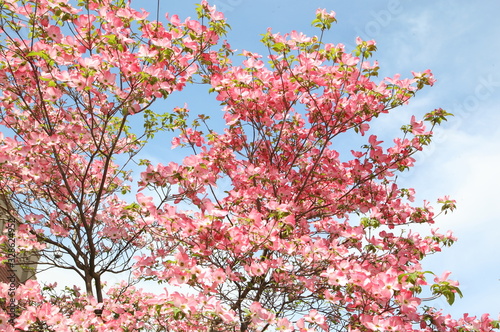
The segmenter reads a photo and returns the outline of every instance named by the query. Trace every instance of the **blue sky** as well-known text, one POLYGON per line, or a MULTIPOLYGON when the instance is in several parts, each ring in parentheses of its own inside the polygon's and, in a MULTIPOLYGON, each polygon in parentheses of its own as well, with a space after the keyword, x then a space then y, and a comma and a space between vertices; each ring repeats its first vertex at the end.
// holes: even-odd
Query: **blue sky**
MULTIPOLYGON (((500 224, 498 215, 500 179, 499 169, 500 161, 500 65, 498 58, 500 51, 500 26, 497 22, 500 4, 497 0, 471 1, 460 0, 420 1, 391 0, 387 1, 359 0, 342 1, 298 0, 220 0, 211 2, 224 12, 232 29, 227 38, 233 48, 266 53, 259 40, 268 27, 283 33, 295 30, 311 35, 320 33, 310 25, 317 7, 336 11, 338 22, 325 36, 325 42, 342 43, 353 46, 356 36, 377 41, 378 50, 374 57, 380 64, 382 77, 400 73, 403 77, 410 76, 412 71, 432 70, 438 80, 434 87, 425 89, 407 106, 386 117, 378 119, 373 127, 379 135, 388 139, 399 134, 399 128, 409 121, 412 114, 421 115, 435 108, 441 107, 456 115, 450 121, 435 131, 436 137, 431 147, 417 157, 416 168, 400 177, 400 185, 416 188, 418 200, 435 201, 439 196, 450 195, 458 201, 458 209, 453 213, 439 218, 436 226, 443 230, 452 229, 459 240, 455 245, 426 260, 425 267, 439 274, 446 270, 453 271, 451 277, 460 281, 464 297, 450 308, 442 298, 430 303, 456 316, 466 312, 477 315, 487 312, 496 317, 500 310, 500 224)), ((202 99, 185 92, 161 107, 182 106, 186 101, 191 109, 215 113, 213 117, 221 116, 212 95, 202 99)), ((194 1, 161 1, 159 11, 194 17, 194 1)), ((156 13, 156 0, 134 1, 133 5, 156 13)), ((165 151, 166 157, 158 157, 158 161, 168 161, 170 152, 165 151)))

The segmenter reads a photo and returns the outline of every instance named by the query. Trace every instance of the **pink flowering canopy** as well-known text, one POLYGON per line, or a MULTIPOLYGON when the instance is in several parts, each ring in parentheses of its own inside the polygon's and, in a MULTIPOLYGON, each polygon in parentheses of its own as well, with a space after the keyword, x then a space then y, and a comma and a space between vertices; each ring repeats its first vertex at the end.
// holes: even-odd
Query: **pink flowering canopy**
MULTIPOLYGON (((422 269, 421 260, 456 241, 451 233, 442 234, 430 228, 429 235, 421 235, 408 228, 413 224, 433 224, 437 215, 455 209, 455 200, 445 196, 438 201, 441 210, 437 214, 429 203, 414 204, 415 190, 398 186, 397 175, 414 166, 414 155, 431 143, 434 128, 451 115, 440 108, 429 112, 422 120, 413 116, 392 142, 383 142, 370 127, 370 121, 408 103, 417 92, 435 81, 431 71, 413 72, 410 78, 378 78, 378 63, 369 61, 376 48, 375 42, 358 39, 354 50, 294 31, 288 34, 276 34, 270 28, 261 40, 270 51, 266 56, 245 51, 236 59, 228 43, 221 39, 228 27, 222 14, 204 0, 197 8, 198 19, 184 19, 168 14, 166 24, 150 19, 148 13, 131 8, 125 1, 100 0, 78 1, 78 5, 59 0, 0 1, 0 125, 0 193, 11 203, 0 211, 17 221, 16 248, 18 255, 38 254, 38 269, 55 268, 77 272, 86 287, 60 289, 31 280, 11 291, 9 284, 1 284, 0 329, 8 331, 366 331, 490 331, 500 324, 487 316, 454 318, 432 307, 431 299, 442 296, 451 304, 461 293, 457 282, 422 269), (202 82, 222 106, 224 131, 210 130, 211 120, 221 112, 190 117, 188 107, 176 108, 171 113, 152 110, 155 101, 166 98, 194 82, 202 82), (193 152, 181 161, 159 164, 137 158, 158 131, 176 130, 171 147, 188 148, 193 152), (103 277, 131 271, 134 277, 116 285, 104 286, 103 277), (134 284, 143 280, 155 280, 165 289, 157 293, 147 293, 134 284), (131 172, 142 166, 138 182, 131 172), (231 63, 243 58, 241 66, 231 63)), ((318 9, 313 24, 322 33, 336 21, 334 13, 318 9)), ((2 257, 7 265, 8 248, 3 248, 2 257)))

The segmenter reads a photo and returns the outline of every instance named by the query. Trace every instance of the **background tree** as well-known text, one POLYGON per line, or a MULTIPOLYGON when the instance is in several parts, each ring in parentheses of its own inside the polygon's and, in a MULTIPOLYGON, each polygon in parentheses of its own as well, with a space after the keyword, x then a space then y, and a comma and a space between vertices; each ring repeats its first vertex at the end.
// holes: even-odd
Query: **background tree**
POLYGON ((145 231, 149 226, 122 197, 131 191, 130 161, 157 131, 169 128, 175 124, 175 117, 167 113, 159 115, 148 109, 153 102, 183 88, 197 70, 197 62, 204 56, 209 56, 225 26, 224 21, 212 21, 206 9, 200 6, 199 13, 211 26, 192 20, 181 21, 175 15, 167 26, 147 19, 147 13, 133 10, 123 1, 83 1, 77 8, 60 1, 16 1, 0 3, 0 21, 3 39, 0 54, 1 123, 6 128, 8 137, 2 137, 0 159, 2 170, 0 177, 0 190, 15 206, 15 211, 2 211, 23 219, 18 239, 18 250, 39 250, 42 256, 39 264, 75 271, 84 280, 87 293, 102 302, 102 274, 129 271, 134 252, 147 244, 149 239, 145 231), (141 115, 143 126, 142 131, 137 125, 131 130, 130 119, 141 115))
MULTIPOLYGON (((218 52, 209 51, 227 27, 221 15, 204 2, 197 8, 202 23, 172 16, 166 28, 120 1, 84 1, 78 9, 59 1, 2 2, 3 33, 8 41, 2 49, 2 124, 13 132, 1 141, 2 190, 15 204, 18 211, 9 211, 26 221, 18 234, 20 250, 39 249, 47 265, 76 270, 86 282, 86 294, 70 288, 62 295, 54 295, 50 286, 43 293, 35 281, 20 287, 15 295, 21 312, 14 326, 21 330, 62 330, 249 331, 387 331, 489 331, 497 324, 488 317, 454 320, 422 304, 424 287, 452 303, 461 290, 445 275, 429 282, 432 272, 422 270, 420 260, 454 242, 453 236, 434 233, 425 237, 405 229, 410 224, 432 224, 436 216, 429 204, 413 206, 414 190, 397 186, 397 174, 413 166, 413 155, 431 142, 433 128, 450 114, 438 108, 424 116, 431 129, 413 116, 400 137, 386 145, 370 132, 370 121, 408 102, 418 90, 435 82, 430 71, 414 73, 411 79, 391 78, 377 79, 378 65, 367 61, 376 49, 374 42, 358 39, 352 54, 341 44, 335 45, 295 32, 285 35, 269 32, 262 38, 269 51, 267 66, 258 54, 245 51, 242 66, 231 64, 228 45, 218 52), (225 130, 220 133, 210 129, 209 116, 201 115, 189 125, 187 108, 176 108, 173 114, 155 114, 149 108, 153 101, 183 87, 195 74, 210 87, 224 107, 225 130), (123 197, 131 191, 129 163, 158 129, 175 128, 181 133, 173 143, 190 147, 194 152, 180 163, 154 164, 144 161, 148 168, 141 175, 139 190, 150 189, 160 194, 158 198, 139 191, 135 202, 127 203, 123 197), (148 294, 125 282, 102 293, 101 274, 128 271, 135 251, 139 251, 134 271, 137 280, 151 279, 168 285, 163 294, 148 294), (138 114, 144 115, 142 132, 128 122, 138 114), (361 147, 344 148, 354 138, 364 140, 361 147), (63 256, 58 260, 54 255, 59 249, 63 256)), ((319 9, 313 24, 323 32, 335 22, 335 15, 319 9)), ((446 197, 440 199, 443 212, 454 209, 454 201, 446 197)))

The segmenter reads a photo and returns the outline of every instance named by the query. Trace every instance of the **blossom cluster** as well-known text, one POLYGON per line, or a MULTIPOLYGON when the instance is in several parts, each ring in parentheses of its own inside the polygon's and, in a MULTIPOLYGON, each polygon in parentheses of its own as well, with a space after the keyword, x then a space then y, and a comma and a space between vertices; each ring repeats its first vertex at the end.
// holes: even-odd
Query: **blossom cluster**
MULTIPOLYGON (((412 224, 432 225, 438 215, 430 203, 415 204, 415 190, 399 186, 396 176, 414 166, 414 155, 431 143, 434 128, 450 114, 438 108, 419 120, 414 115, 393 142, 384 142, 369 123, 395 110, 435 81, 431 71, 414 72, 410 78, 393 77, 378 78, 379 63, 370 60, 377 43, 358 39, 352 53, 342 44, 323 43, 321 38, 294 31, 284 35, 268 30, 261 40, 270 51, 267 57, 244 50, 242 65, 232 64, 230 44, 219 40, 228 27, 222 14, 203 0, 197 8, 199 20, 168 15, 166 24, 148 19, 148 13, 132 9, 126 1, 90 0, 78 7, 61 0, 2 1, 0 8, 0 34, 5 41, 0 47, 0 123, 9 133, 0 137, 0 192, 19 208, 6 211, 21 221, 16 231, 17 251, 39 253, 40 263, 77 272, 85 284, 85 291, 73 287, 58 293, 54 285, 43 286, 31 279, 17 289, 13 297, 19 314, 13 325, 8 322, 8 312, 0 305, 0 329, 7 331, 259 331, 272 328, 279 331, 344 331, 359 332, 398 331, 487 332, 499 324, 488 316, 454 318, 423 304, 425 289, 451 303, 462 293, 457 282, 422 269, 421 260, 456 241, 452 233, 442 234, 432 228, 427 236, 411 231, 412 224), (166 98, 195 81, 203 82, 222 105, 224 131, 202 130, 201 121, 209 128, 207 115, 201 115, 190 126, 188 106, 158 115, 149 108, 155 100, 166 98), (177 130, 172 147, 187 146, 194 152, 178 162, 158 163, 134 158, 158 131, 177 130), (106 288, 101 276, 132 271, 133 280, 106 288), (143 280, 155 281, 166 287, 162 293, 148 293, 132 285, 143 280), (145 166, 136 187, 128 164, 135 162, 145 166), (350 146, 352 136, 364 143, 360 146, 350 146)), ((336 21, 335 13, 318 10, 313 25, 324 31, 336 21)), ((446 196, 438 200, 444 213, 455 209, 455 201, 446 196)), ((9 297, 8 285, 0 284, 0 299, 9 297)))

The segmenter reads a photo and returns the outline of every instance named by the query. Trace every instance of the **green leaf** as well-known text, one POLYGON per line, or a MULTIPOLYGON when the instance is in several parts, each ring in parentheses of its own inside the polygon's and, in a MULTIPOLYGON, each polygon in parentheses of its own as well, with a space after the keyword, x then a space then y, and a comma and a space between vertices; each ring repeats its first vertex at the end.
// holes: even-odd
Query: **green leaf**
POLYGON ((282 53, 285 49, 285 44, 283 43, 275 43, 272 47, 272 48, 275 52, 282 53))
POLYGON ((444 292, 443 294, 445 297, 448 303, 451 305, 454 303, 455 299, 455 293, 451 292, 444 292))

